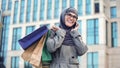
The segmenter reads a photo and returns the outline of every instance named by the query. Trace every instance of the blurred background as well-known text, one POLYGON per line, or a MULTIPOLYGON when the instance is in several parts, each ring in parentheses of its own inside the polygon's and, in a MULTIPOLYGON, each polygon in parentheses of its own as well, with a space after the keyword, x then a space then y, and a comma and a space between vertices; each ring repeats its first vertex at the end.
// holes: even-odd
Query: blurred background
POLYGON ((79 29, 79 31, 82 36, 83 40, 87 45, 89 49, 87 53, 85 55, 78 57, 80 65, 80 68, 120 68, 120 20, 120 0, 0 0, 0 68, 34 68, 32 65, 27 62, 24 61, 21 57, 22 52, 24 51, 20 46, 18 42, 19 39, 29 34, 36 29, 43 25, 47 25, 49 29, 52 25, 54 25, 58 26, 59 24, 60 12, 61 14, 62 10, 69 7, 73 7, 77 9, 78 11, 79 19, 78 17, 78 22, 80 26, 79 29))

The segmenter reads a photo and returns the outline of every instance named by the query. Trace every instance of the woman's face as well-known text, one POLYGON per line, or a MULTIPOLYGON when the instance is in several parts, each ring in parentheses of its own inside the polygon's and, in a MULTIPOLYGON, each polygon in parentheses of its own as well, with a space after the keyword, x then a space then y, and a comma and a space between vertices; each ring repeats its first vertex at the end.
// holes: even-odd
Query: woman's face
POLYGON ((77 21, 77 17, 74 13, 70 12, 66 14, 65 17, 65 25, 69 27, 72 27, 75 23, 77 21))

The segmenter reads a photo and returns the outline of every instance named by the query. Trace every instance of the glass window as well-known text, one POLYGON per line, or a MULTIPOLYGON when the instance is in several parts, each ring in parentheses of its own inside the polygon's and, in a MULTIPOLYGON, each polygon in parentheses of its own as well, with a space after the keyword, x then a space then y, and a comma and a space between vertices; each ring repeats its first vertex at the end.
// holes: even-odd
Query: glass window
POLYGON ((112 22, 111 26, 112 30, 111 28, 112 32, 111 30, 112 36, 112 47, 117 47, 118 45, 118 39, 117 34, 118 36, 117 24, 116 22, 112 22))
POLYGON ((5 12, 6 6, 6 0, 2 0, 2 6, 1 4, 2 8, 1 6, 3 12, 4 10, 5 12))
POLYGON ((99 29, 98 24, 98 19, 90 19, 88 20, 87 21, 87 44, 91 44, 89 45, 94 44, 98 44, 99 42, 99 37, 98 32, 99 34, 98 27, 99 29))
POLYGON ((78 15, 81 16, 82 16, 83 12, 83 4, 82 0, 78 0, 78 15))
POLYGON ((0 29, 2 25, 2 22, 1 24, 2 21, 2 13, 0 9, 0 29))
POLYGON ((99 59, 98 52, 90 52, 88 53, 87 54, 87 68, 98 68, 98 59, 99 61, 98 57, 99 59))
POLYGON ((13 29, 12 42, 12 50, 20 50, 20 46, 18 42, 18 41, 21 37, 21 35, 22 31, 20 27, 16 28, 13 29))
POLYGON ((20 11, 20 20, 19 18, 21 24, 22 22, 23 24, 24 18, 24 12, 25 4, 25 0, 21 0, 20 11))
POLYGON ((95 13, 99 13, 99 3, 95 3, 95 13))
POLYGON ((79 27, 78 30, 80 33, 81 35, 82 33, 81 34, 82 30, 82 28, 81 30, 82 26, 82 21, 80 20, 78 20, 79 27))
POLYGON ((74 7, 75 6, 75 2, 74 1, 76 0, 70 0, 70 7, 74 7))
POLYGON ((8 10, 11 10, 12 8, 12 0, 9 0, 8 3, 8 10))
POLYGON ((44 20, 44 16, 45 6, 45 0, 39 0, 41 1, 40 4, 40 14, 39 17, 40 15, 40 20, 44 20))
POLYGON ((47 5, 47 19, 51 19, 52 17, 52 0, 48 0, 47 5))
POLYGON ((35 26, 27 26, 26 29, 26 35, 30 34, 35 28, 35 26))
POLYGON ((1 39, 2 37, 0 48, 0 56, 3 57, 3 61, 4 59, 3 63, 6 64, 6 60, 7 52, 8 44, 9 40, 8 42, 9 29, 10 21, 10 16, 4 16, 3 19, 2 25, 3 23, 3 25, 1 39))
POLYGON ((18 8, 19 2, 17 1, 15 1, 14 8, 14 13, 13 24, 16 24, 17 22, 18 16, 17 18, 18 14, 18 8))
POLYGON ((62 10, 64 10, 67 6, 67 0, 62 0, 62 10))
POLYGON ((37 17, 38 13, 37 15, 38 5, 38 0, 34 0, 34 4, 33 11, 33 21, 37 21, 37 17))
POLYGON ((19 68, 19 60, 20 60, 18 56, 16 57, 12 57, 11 60, 11 68, 19 68))
POLYGON ((24 68, 32 68, 32 65, 28 62, 24 62, 24 68))
POLYGON ((97 52, 94 52, 93 55, 93 64, 94 68, 98 68, 98 63, 99 57, 97 52))
POLYGON ((82 57, 78 56, 79 64, 81 62, 81 58, 82 57))
POLYGON ((46 28, 50 28, 50 24, 41 24, 40 27, 46 25, 48 27, 46 28))
POLYGON ((117 10, 115 6, 110 8, 111 18, 116 18, 117 16, 117 10))
POLYGON ((60 24, 61 23, 57 22, 55 24, 58 28, 60 24))
POLYGON ((27 0, 27 4, 26 17, 26 22, 30 22, 30 19, 31 15, 30 17, 31 9, 31 0, 27 0))
POLYGON ((91 0, 86 0, 86 14, 89 15, 91 14, 91 0))
POLYGON ((54 12, 54 17, 56 20, 59 16, 59 0, 55 0, 54 4, 55 2, 55 6, 53 7, 55 7, 54 12))

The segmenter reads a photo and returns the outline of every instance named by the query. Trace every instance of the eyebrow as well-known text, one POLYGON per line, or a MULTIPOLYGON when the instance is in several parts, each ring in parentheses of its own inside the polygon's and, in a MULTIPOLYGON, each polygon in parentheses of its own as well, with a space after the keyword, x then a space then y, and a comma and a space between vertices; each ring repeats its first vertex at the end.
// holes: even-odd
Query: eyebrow
POLYGON ((74 15, 71 13, 66 13, 66 15, 73 15, 71 16, 75 18, 78 19, 77 15, 75 13, 74 15))

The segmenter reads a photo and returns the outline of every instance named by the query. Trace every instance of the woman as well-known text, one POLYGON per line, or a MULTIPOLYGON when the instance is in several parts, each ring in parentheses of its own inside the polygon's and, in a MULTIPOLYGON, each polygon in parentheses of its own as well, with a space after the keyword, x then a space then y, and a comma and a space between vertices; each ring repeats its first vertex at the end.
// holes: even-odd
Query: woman
POLYGON ((53 59, 50 65, 50 68, 79 68, 79 63, 77 57, 82 55, 86 53, 88 49, 86 45, 85 45, 81 39, 81 35, 79 34, 78 29, 79 26, 77 22, 78 16, 78 15, 77 11, 73 8, 69 8, 65 9, 61 14, 60 19, 60 25, 59 27, 53 26, 51 30, 51 34, 47 41, 47 48, 50 53, 52 53, 52 57, 53 59))

